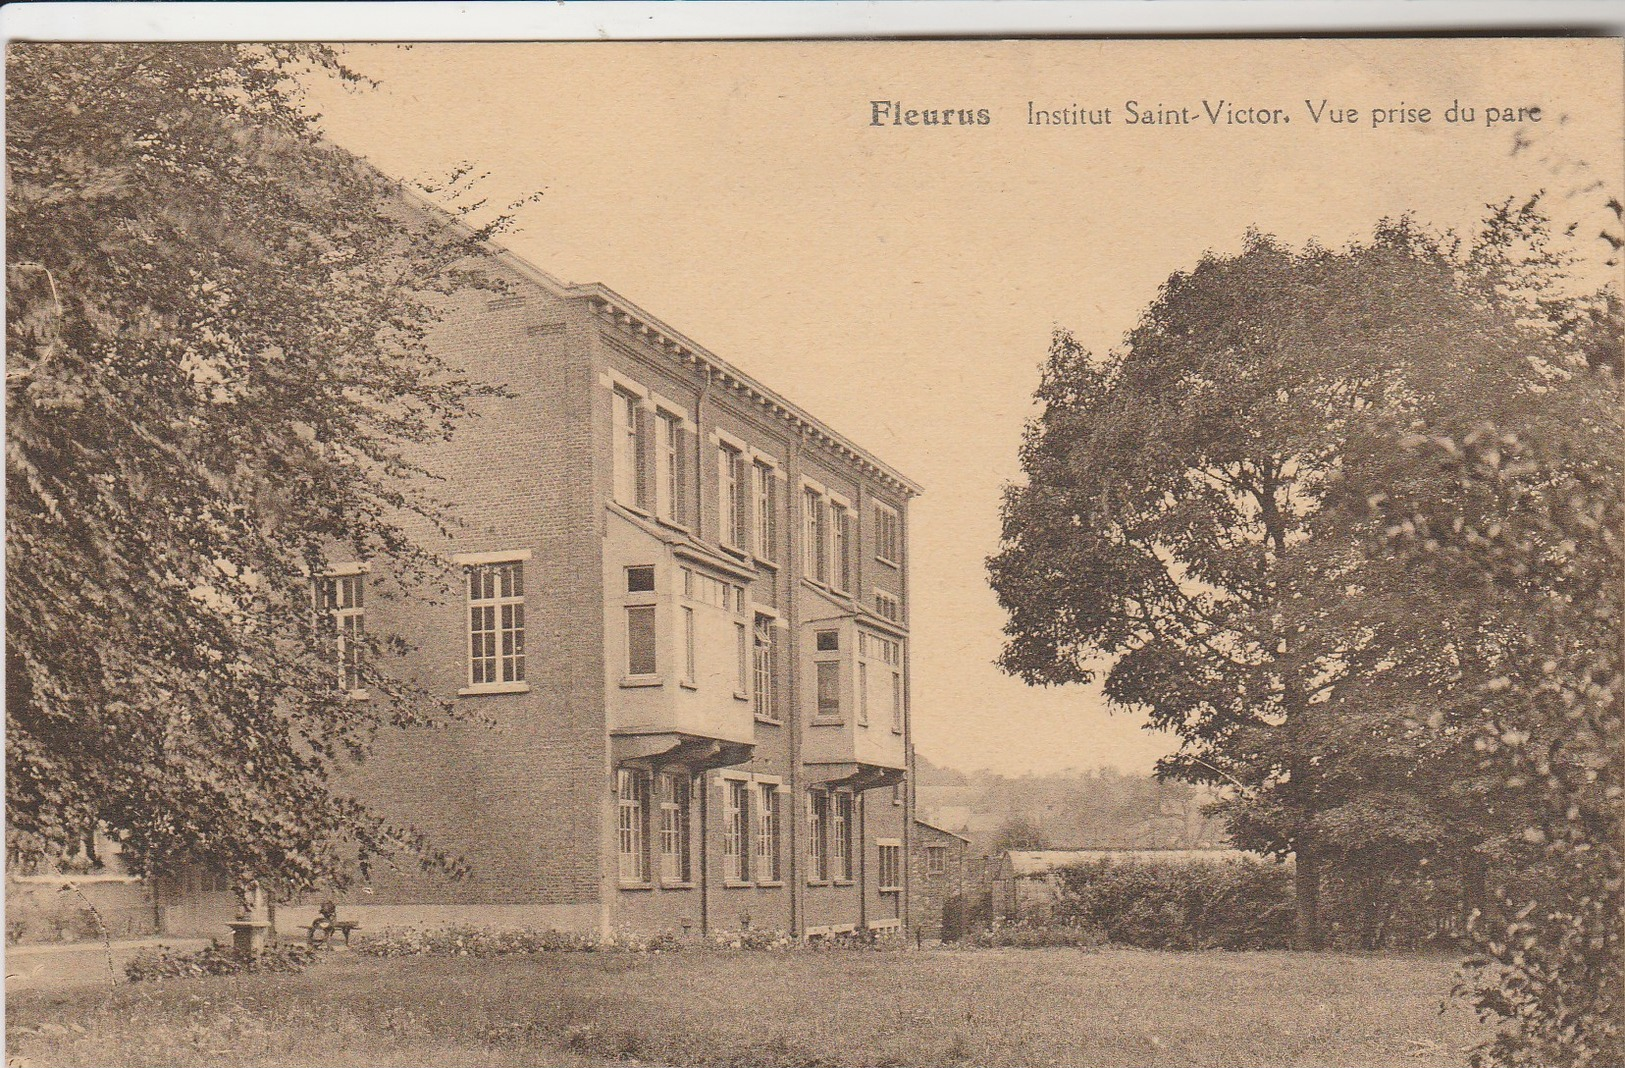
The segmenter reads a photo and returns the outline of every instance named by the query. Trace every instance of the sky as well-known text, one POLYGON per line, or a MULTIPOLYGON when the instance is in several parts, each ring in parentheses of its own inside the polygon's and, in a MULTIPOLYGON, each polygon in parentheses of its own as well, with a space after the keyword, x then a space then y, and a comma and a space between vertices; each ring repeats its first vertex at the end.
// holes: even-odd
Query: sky
POLYGON ((559 278, 607 285, 786 396, 926 487, 910 508, 912 703, 917 750, 937 764, 1017 775, 1109 766, 1141 773, 1177 745, 1131 709, 1110 709, 1095 687, 1031 688, 996 669, 1005 618, 986 582, 984 560, 998 549, 1000 491, 1020 475, 1018 449, 1052 331, 1064 327, 1097 351, 1113 347, 1173 272, 1238 248, 1250 226, 1295 243, 1343 244, 1404 211, 1433 226, 1472 229, 1485 204, 1549 188, 1554 214, 1588 236, 1604 224, 1597 210, 1622 187, 1622 64, 1618 40, 1344 40, 1338 41, 717 42, 346 46, 346 62, 380 84, 358 92, 319 82, 310 96, 333 140, 403 180, 438 179, 466 160, 486 175, 480 193, 498 206, 538 192, 503 243, 559 278), (970 114, 969 125, 891 123, 891 113, 951 110, 970 114), (1029 110, 1107 116, 1110 123, 1032 125, 1029 110), (1126 123, 1134 111, 1185 112, 1190 123, 1126 123), (1446 122, 1452 103, 1473 109, 1473 122, 1446 122))

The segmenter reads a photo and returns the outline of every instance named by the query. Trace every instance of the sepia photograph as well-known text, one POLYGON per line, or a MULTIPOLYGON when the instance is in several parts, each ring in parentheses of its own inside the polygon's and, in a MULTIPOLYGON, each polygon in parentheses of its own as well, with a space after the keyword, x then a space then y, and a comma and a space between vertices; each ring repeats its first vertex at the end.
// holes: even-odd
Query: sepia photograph
POLYGON ((439 41, 7 40, 5 63, 5 1053, 9 1067, 506 1065, 1625 1068, 1625 441, 1619 380, 1625 355, 1625 38, 1597 32, 1411 36, 439 41))

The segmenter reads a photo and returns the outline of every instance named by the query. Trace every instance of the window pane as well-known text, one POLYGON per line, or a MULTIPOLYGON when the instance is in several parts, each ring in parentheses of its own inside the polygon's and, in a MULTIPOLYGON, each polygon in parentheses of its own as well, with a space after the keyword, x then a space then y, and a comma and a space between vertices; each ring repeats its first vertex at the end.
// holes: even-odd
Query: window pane
POLYGON ((684 631, 684 676, 687 681, 693 682, 696 677, 696 642, 694 609, 684 605, 682 612, 684 631))
POLYGON ((841 713, 841 705, 839 689, 839 671, 840 665, 836 662, 820 662, 816 664, 817 715, 826 718, 838 718, 841 713))
POLYGON ((656 648, 656 610, 654 606, 633 606, 626 608, 628 644, 628 673, 634 675, 647 675, 657 673, 656 648))
POLYGON ((627 592, 652 592, 655 588, 655 575, 653 566, 649 565, 627 567, 627 592))

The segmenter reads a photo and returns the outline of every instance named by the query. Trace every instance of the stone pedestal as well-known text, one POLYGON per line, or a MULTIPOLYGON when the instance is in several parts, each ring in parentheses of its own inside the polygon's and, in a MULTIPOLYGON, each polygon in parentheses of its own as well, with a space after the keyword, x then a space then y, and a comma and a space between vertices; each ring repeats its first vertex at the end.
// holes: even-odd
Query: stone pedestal
POLYGON ((250 959, 259 955, 265 949, 271 924, 267 921, 255 920, 236 920, 227 922, 233 933, 233 946, 235 954, 242 959, 250 959))

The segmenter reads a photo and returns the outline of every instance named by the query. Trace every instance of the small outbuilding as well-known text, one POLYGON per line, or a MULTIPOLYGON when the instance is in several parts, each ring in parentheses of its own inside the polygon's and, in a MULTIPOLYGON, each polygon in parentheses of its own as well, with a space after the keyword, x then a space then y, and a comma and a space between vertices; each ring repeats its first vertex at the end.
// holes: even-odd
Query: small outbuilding
POLYGON ((910 915, 917 938, 956 941, 965 930, 969 839, 916 818, 911 845, 910 915))

